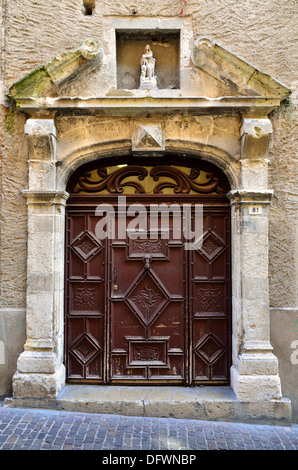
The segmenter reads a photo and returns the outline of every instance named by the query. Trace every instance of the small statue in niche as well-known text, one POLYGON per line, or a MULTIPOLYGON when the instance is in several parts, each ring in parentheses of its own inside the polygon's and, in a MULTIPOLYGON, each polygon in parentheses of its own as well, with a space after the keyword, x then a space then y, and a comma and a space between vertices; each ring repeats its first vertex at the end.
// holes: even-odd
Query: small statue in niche
POLYGON ((157 82, 155 74, 155 59, 149 45, 146 45, 144 52, 141 59, 141 68, 140 85, 139 89, 157 89, 157 82))

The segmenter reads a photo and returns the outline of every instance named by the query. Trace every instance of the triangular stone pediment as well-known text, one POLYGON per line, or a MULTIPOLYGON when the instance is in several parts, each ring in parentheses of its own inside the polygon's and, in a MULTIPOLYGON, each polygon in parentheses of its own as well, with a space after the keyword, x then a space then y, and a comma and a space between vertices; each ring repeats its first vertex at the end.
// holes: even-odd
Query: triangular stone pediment
MULTIPOLYGON (((185 99, 202 99, 211 100, 229 98, 258 98, 275 100, 275 105, 287 97, 290 92, 288 88, 269 75, 258 70, 253 66, 213 41, 207 38, 200 38, 196 40, 191 56, 195 80, 187 80, 187 74, 184 74, 184 81, 179 90, 161 90, 145 92, 138 90, 118 90, 109 83, 109 88, 105 90, 101 77, 107 82, 107 70, 109 66, 107 56, 104 61, 104 52, 101 42, 95 39, 88 38, 78 47, 62 54, 27 75, 12 86, 9 91, 9 97, 16 101, 17 105, 21 108, 26 108, 30 100, 32 108, 46 107, 55 100, 70 99, 74 102, 70 106, 78 106, 78 100, 84 100, 84 107, 91 107, 90 95, 94 99, 105 100, 105 106, 109 106, 108 98, 115 107, 117 98, 122 97, 127 101, 137 99, 147 98, 149 94, 153 99, 158 98, 162 107, 161 100, 175 98, 186 107, 190 104, 185 99), (91 89, 96 93, 89 94, 87 84, 92 81, 97 85, 91 89)), ((153 139, 149 132, 144 134, 144 139, 153 139)), ((65 102, 57 104, 57 107, 65 106, 65 102)), ((151 102, 150 107, 155 107, 151 102)))
POLYGON ((9 95, 16 100, 24 98, 36 98, 56 96, 60 87, 64 86, 65 83, 75 80, 79 80, 82 75, 95 68, 99 68, 103 60, 104 54, 103 48, 101 42, 92 38, 88 38, 75 49, 62 53, 47 63, 33 71, 13 84, 9 91, 9 95))
POLYGON ((196 40, 192 54, 192 60, 196 67, 234 91, 234 94, 242 96, 258 96, 284 99, 290 92, 287 87, 269 75, 259 70, 241 58, 224 48, 216 42, 204 37, 196 40))

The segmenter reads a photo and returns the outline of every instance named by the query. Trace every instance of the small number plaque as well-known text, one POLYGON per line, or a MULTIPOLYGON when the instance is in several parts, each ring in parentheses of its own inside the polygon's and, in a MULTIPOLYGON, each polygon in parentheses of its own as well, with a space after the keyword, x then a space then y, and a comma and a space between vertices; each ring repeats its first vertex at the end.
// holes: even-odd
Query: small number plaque
POLYGON ((262 214, 262 207, 259 205, 254 205, 249 207, 249 214, 254 215, 262 214))

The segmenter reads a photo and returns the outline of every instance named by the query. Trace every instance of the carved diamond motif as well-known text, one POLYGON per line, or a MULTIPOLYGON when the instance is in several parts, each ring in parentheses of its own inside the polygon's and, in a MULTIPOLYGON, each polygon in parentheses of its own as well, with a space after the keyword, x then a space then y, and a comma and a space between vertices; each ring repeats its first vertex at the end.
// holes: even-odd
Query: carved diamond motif
POLYGON ((202 245, 198 250, 198 252, 202 254, 208 261, 212 261, 218 254, 222 252, 225 246, 224 244, 214 232, 209 232, 205 237, 202 245))
POLYGON ((91 233, 87 231, 83 232, 72 242, 71 247, 75 252, 83 261, 87 261, 101 250, 102 246, 101 242, 91 233))
POLYGON ((92 339, 90 338, 88 334, 80 338, 76 345, 72 348, 72 352, 76 355, 77 359, 83 364, 85 364, 91 360, 94 356, 100 349, 100 347, 94 343, 92 339))
POLYGON ((154 306, 157 301, 157 299, 161 297, 161 295, 153 289, 149 287, 149 283, 148 282, 144 285, 146 286, 141 290, 139 294, 133 297, 132 296, 132 300, 136 301, 142 308, 147 310, 152 307, 154 307, 154 306))
POLYGON ((156 276, 151 273, 145 272, 138 280, 133 282, 132 286, 128 291, 125 297, 125 301, 133 312, 139 319, 143 323, 147 326, 160 314, 169 301, 169 296, 166 290, 162 286, 162 284, 156 276))
POLYGON ((208 364, 212 364, 222 355, 224 351, 224 347, 220 340, 211 334, 206 335, 196 344, 195 352, 208 364))

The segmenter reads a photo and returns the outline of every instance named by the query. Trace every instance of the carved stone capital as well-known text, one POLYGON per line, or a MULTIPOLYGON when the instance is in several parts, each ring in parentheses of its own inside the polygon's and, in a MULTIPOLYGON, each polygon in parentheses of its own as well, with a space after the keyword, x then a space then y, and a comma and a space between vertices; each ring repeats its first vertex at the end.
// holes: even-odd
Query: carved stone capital
POLYGON ((27 119, 25 126, 25 133, 27 136, 29 157, 29 161, 55 161, 56 141, 56 128, 53 119, 27 119))
POLYGON ((270 120, 266 118, 260 118, 258 119, 244 119, 241 131, 241 155, 242 159, 264 159, 268 157, 268 153, 271 139, 272 131, 272 125, 270 120))
POLYGON ((56 205, 61 206, 59 205, 65 206, 69 195, 66 191, 58 191, 42 190, 38 191, 34 190, 23 190, 23 194, 27 199, 27 204, 32 206, 37 205, 49 206, 56 205))
POLYGON ((52 119, 29 119, 26 121, 25 128, 25 134, 28 135, 38 137, 42 136, 51 135, 56 137, 56 130, 54 122, 52 119))
POLYGON ((260 190, 256 191, 242 190, 232 190, 226 195, 230 198, 231 205, 235 205, 238 206, 255 204, 270 205, 273 194, 273 190, 260 190))

